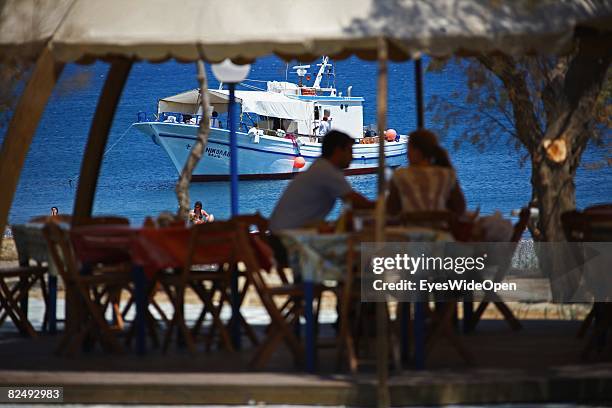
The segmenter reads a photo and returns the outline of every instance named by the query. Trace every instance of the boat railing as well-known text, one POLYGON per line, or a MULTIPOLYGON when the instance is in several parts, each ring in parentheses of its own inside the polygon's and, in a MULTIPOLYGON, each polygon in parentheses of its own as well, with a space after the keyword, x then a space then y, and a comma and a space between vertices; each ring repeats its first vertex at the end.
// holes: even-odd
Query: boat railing
POLYGON ((157 114, 149 114, 144 111, 139 111, 137 114, 137 122, 141 123, 144 122, 162 122, 169 123, 190 124, 195 125, 199 124, 201 119, 202 115, 194 114, 189 114, 178 112, 161 112, 157 114))
POLYGON ((178 112, 161 112, 158 116, 158 122, 175 123, 180 123, 191 124, 195 125, 200 123, 202 115, 194 114, 190 114, 178 112))

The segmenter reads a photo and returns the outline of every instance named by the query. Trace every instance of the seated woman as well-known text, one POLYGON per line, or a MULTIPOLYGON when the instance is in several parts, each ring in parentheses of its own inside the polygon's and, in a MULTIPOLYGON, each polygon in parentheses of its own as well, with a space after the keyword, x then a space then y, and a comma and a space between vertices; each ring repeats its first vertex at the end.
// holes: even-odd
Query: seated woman
POLYGON ((192 224, 200 224, 212 221, 211 216, 207 212, 202 209, 202 201, 196 201, 194 205, 194 209, 190 211, 189 215, 189 219, 192 224))
POLYGON ((391 215, 399 215, 400 213, 420 211, 442 211, 447 210, 459 216, 465 212, 466 204, 464 196, 457 180, 456 174, 451 164, 446 150, 439 145, 435 134, 427 130, 418 130, 410 134, 408 145, 408 154, 409 166, 395 170, 390 186, 390 192, 387 203, 387 212, 391 215))

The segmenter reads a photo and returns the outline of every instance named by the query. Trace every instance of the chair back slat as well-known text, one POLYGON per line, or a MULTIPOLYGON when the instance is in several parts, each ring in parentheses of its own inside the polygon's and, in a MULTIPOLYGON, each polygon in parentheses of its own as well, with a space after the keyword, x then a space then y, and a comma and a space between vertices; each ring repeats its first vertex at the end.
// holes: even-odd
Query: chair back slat
POLYGON ((452 212, 444 210, 434 210, 432 211, 419 211, 403 212, 400 216, 400 223, 403 225, 428 227, 436 229, 450 229, 452 223, 455 217, 452 212))
POLYGON ((182 273, 186 276, 194 265, 219 264, 229 263, 234 264, 238 261, 237 254, 238 249, 237 230, 237 224, 231 221, 218 221, 218 222, 194 225, 192 229, 187 256, 182 273))
POLYGON ((32 217, 28 222, 31 223, 45 223, 53 221, 59 223, 71 223, 72 219, 71 215, 64 214, 60 214, 60 215, 53 216, 47 215, 41 215, 32 217))
POLYGON ((600 204, 587 207, 584 211, 586 213, 612 213, 612 203, 607 203, 605 204, 600 204))
POLYGON ((561 219, 566 239, 571 242, 607 242, 612 241, 612 212, 602 211, 586 211, 582 212, 575 210, 562 213, 561 219))
POLYGON ((130 225, 129 219, 119 216, 97 216, 95 217, 88 217, 80 218, 76 224, 79 226, 100 225, 130 225))
POLYGON ((67 283, 78 281, 79 277, 76 258, 74 252, 69 236, 69 232, 63 229, 56 222, 48 222, 43 228, 43 234, 47 242, 50 253, 55 266, 62 279, 67 283))

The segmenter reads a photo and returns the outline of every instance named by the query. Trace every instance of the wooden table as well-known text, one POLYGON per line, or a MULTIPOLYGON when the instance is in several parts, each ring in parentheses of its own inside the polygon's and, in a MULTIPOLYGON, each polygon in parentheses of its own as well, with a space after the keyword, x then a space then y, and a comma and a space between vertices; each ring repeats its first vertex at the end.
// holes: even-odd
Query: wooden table
MULTIPOLYGON (((79 259, 83 262, 97 262, 130 258, 133 266, 132 271, 135 287, 136 316, 135 320, 137 345, 137 351, 141 354, 146 353, 145 338, 145 328, 147 308, 147 289, 153 282, 158 271, 171 268, 179 268, 183 267, 188 251, 192 232, 190 228, 182 227, 150 228, 122 226, 116 225, 93 225, 73 228, 71 232, 72 240, 79 259)), ((209 248, 213 251, 225 250, 228 248, 209 248)), ((265 257, 259 256, 260 262, 265 262, 265 257)), ((198 263, 196 255, 194 262, 198 263)))
MULTIPOLYGON (((276 232, 288 249, 290 266, 301 275, 303 280, 305 309, 304 314, 306 324, 305 331, 306 370, 313 373, 315 366, 315 349, 313 304, 314 284, 326 281, 341 282, 345 275, 349 233, 341 233, 321 234, 313 229, 295 229, 276 232)), ((418 242, 433 242, 452 241, 453 237, 449 233, 425 228, 403 228, 393 227, 386 230, 395 237, 403 236, 405 241, 418 242)), ((424 329, 425 312, 423 303, 419 302, 416 306, 414 330, 415 342, 415 356, 418 366, 424 364, 425 344, 424 329)), ((402 344, 406 344, 407 338, 407 329, 402 330, 402 344)))

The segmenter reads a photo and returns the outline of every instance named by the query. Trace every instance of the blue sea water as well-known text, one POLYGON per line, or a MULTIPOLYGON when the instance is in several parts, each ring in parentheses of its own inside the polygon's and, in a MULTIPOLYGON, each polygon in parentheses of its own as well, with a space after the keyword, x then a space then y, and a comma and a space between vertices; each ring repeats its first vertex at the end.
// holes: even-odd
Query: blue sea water
MULTIPOLYGON (((139 111, 156 112, 157 99, 189 89, 197 88, 196 65, 169 62, 161 64, 138 63, 134 65, 116 113, 104 160, 94 205, 95 214, 122 214, 138 224, 148 215, 155 215, 162 211, 175 211, 178 205, 174 191, 177 173, 162 149, 130 127, 139 111)), ((104 62, 91 65, 68 65, 49 102, 26 160, 9 217, 9 223, 23 223, 33 216, 48 213, 51 206, 57 206, 63 214, 71 212, 76 192, 76 182, 91 121, 108 68, 104 62)), ((528 202, 531 194, 529 165, 521 166, 519 162, 520 153, 508 144, 497 144, 480 153, 473 146, 465 145, 455 152, 452 141, 461 132, 460 121, 443 142, 450 152, 470 208, 480 207, 482 213, 491 213, 498 209, 505 215, 528 202)), ((388 125, 404 134, 416 128, 413 63, 390 64, 388 125)), ((375 123, 376 101, 376 64, 352 58, 336 64, 338 90, 345 92, 349 85, 353 86, 352 95, 365 97, 364 124, 375 123)), ((261 211, 265 215, 269 215, 288 181, 242 181, 239 187, 241 212, 261 211)), ((612 196, 612 168, 596 170, 579 169, 576 181, 578 207, 611 200, 612 196)), ((202 200, 206 210, 221 219, 229 216, 229 182, 193 183, 190 189, 191 201, 202 200)), ((426 73, 424 82, 426 102, 433 95, 448 95, 454 90, 464 90, 465 79, 460 71, 448 69, 441 73, 426 73)), ((249 78, 264 80, 285 80, 285 63, 273 56, 256 61, 249 78)), ((350 176, 350 181, 356 189, 373 199, 376 189, 376 175, 350 176)), ((590 161, 603 159, 607 152, 591 145, 583 157, 590 161)), ((209 87, 213 88, 219 85, 209 71, 209 87)))

